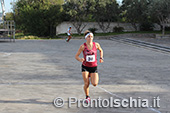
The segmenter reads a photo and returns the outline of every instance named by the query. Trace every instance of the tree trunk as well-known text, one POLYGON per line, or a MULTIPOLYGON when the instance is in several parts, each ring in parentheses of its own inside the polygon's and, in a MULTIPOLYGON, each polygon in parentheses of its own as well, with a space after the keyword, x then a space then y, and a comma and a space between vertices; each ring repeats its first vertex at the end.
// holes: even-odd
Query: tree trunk
POLYGON ((132 25, 135 29, 135 31, 137 31, 137 27, 136 23, 131 23, 132 25))
POLYGON ((72 22, 73 25, 76 29, 78 34, 81 35, 81 33, 86 26, 88 24, 84 24, 81 22, 72 22))
POLYGON ((164 37, 165 33, 165 24, 163 24, 162 27, 162 34, 164 37))
POLYGON ((98 24, 101 29, 103 32, 104 33, 106 33, 108 29, 110 26, 110 21, 106 22, 102 21, 98 21, 98 24))

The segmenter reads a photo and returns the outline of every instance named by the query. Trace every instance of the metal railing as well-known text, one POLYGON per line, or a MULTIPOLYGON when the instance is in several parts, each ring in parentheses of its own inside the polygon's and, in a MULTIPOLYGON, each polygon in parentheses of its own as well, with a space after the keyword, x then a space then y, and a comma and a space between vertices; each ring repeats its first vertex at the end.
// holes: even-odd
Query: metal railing
POLYGON ((0 29, 0 37, 5 39, 7 39, 5 38, 10 39, 10 42, 12 38, 14 43, 15 41, 15 22, 13 21, 3 21, 3 28, 0 29))

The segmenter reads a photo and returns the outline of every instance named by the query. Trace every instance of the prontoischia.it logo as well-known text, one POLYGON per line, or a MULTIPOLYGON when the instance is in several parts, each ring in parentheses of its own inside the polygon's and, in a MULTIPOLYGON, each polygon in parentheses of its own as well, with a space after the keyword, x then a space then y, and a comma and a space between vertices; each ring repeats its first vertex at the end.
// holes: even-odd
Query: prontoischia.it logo
POLYGON ((152 103, 151 101, 150 104, 148 99, 141 99, 141 97, 139 97, 136 99, 135 99, 131 97, 128 99, 115 99, 112 97, 111 97, 108 99, 103 99, 100 97, 99 97, 96 99, 91 99, 90 102, 86 102, 89 100, 83 99, 78 99, 75 97, 70 97, 69 96, 68 101, 63 101, 65 100, 61 97, 58 97, 54 99, 54 103, 55 107, 60 108, 64 106, 65 102, 68 102, 68 107, 70 108, 74 106, 75 108, 75 104, 78 108, 81 107, 85 107, 102 108, 106 108, 110 107, 111 108, 121 108, 119 107, 128 108, 126 107, 133 108, 147 108, 149 107, 154 108, 158 108, 160 107, 159 102, 160 104, 160 98, 158 97, 154 97, 152 100, 151 98, 152 103))

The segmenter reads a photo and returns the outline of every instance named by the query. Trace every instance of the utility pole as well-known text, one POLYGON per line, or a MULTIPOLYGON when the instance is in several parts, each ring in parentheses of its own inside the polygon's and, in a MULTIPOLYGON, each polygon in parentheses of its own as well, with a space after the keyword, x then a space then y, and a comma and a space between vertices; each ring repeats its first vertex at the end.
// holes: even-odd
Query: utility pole
POLYGON ((0 0, 1 2, 2 13, 2 17, 1 17, 4 21, 5 19, 5 7, 4 0, 0 0))

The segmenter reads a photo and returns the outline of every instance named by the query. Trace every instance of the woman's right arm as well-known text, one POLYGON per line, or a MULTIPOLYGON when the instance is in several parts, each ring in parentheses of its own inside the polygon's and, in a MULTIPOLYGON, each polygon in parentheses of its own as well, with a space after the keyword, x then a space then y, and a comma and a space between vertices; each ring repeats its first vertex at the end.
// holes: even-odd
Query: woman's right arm
POLYGON ((86 59, 83 58, 80 58, 79 56, 84 49, 84 45, 81 45, 78 51, 75 56, 75 59, 81 62, 82 62, 86 59))

